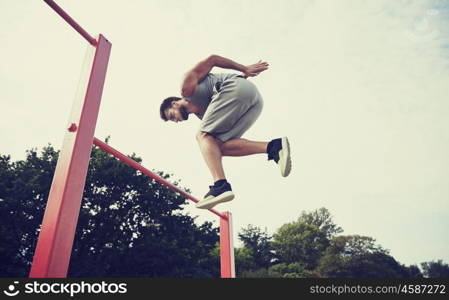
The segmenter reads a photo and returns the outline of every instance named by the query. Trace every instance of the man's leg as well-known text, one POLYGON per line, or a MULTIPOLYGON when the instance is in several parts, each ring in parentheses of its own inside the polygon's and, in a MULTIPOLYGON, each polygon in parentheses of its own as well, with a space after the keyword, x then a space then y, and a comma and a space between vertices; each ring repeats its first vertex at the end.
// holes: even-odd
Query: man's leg
POLYGON ((207 133, 203 132, 199 132, 196 137, 202 154, 205 161, 208 167, 215 182, 222 179, 225 179, 224 169, 222 163, 222 152, 220 148, 222 142, 216 139, 211 135, 207 133))
POLYGON ((252 141, 240 138, 233 139, 221 144, 220 148, 223 156, 243 156, 262 153, 266 153, 268 156, 268 160, 273 160, 280 166, 281 175, 285 177, 289 175, 291 168, 290 148, 287 136, 282 138, 275 139, 268 142, 262 142, 252 141))
POLYGON ((226 179, 222 163, 222 156, 245 156, 249 155, 267 153, 270 160, 273 159, 281 166, 281 175, 286 176, 290 173, 291 165, 290 153, 288 139, 285 137, 281 139, 276 139, 269 142, 252 141, 240 138, 233 139, 223 143, 211 135, 201 131, 197 136, 201 151, 215 182, 222 179, 226 179))
POLYGON ((217 181, 221 179, 225 179, 225 175, 222 163, 222 156, 245 156, 254 154, 265 153, 267 152, 267 142, 260 142, 252 141, 240 138, 230 140, 224 143, 216 139, 211 135, 204 132, 199 132, 197 135, 197 139, 204 159, 213 177, 214 181, 217 181))
POLYGON ((221 144, 221 150, 223 156, 245 156, 254 154, 267 153, 268 142, 262 142, 252 141, 245 139, 240 138, 236 138, 221 144))
POLYGON ((196 208, 209 209, 219 203, 224 202, 231 201, 234 197, 231 186, 226 180, 222 164, 222 157, 221 144, 223 143, 211 135, 204 132, 199 132, 196 137, 198 141, 204 159, 215 181, 213 186, 210 186, 209 192, 204 197, 203 199, 196 204, 196 208))
POLYGON ((281 166, 281 175, 287 176, 290 171, 291 165, 288 142, 287 138, 276 139, 269 142, 257 142, 239 138, 228 141, 224 143, 217 139, 213 136, 205 132, 199 132, 196 137, 200 147, 204 159, 212 175, 215 182, 206 195, 203 200, 199 201, 196 205, 197 208, 209 209, 213 207, 217 204, 223 202, 231 201, 234 197, 231 186, 226 180, 222 163, 222 155, 233 156, 243 156, 261 153, 267 153, 269 160, 273 159, 281 166))

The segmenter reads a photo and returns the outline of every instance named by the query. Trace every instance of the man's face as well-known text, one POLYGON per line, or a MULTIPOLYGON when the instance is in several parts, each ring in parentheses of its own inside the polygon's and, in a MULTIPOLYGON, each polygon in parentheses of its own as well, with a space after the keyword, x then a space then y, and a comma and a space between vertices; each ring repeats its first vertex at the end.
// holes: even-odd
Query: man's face
POLYGON ((179 122, 184 121, 188 119, 189 115, 185 107, 181 105, 178 101, 173 101, 171 107, 167 109, 166 109, 165 113, 168 120, 175 122, 179 122))

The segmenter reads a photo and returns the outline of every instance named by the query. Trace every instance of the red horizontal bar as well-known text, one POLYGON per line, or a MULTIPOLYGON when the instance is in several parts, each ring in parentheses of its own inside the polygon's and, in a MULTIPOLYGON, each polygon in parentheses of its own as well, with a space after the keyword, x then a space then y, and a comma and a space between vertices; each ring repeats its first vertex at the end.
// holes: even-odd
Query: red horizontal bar
MULTIPOLYGON (((154 173, 150 171, 132 159, 113 148, 107 144, 98 139, 94 137, 93 144, 97 146, 103 150, 111 154, 123 162, 132 167, 140 171, 160 183, 181 194, 185 197, 195 202, 199 202, 199 200, 182 190, 172 184, 154 173)), ((208 210, 221 218, 227 220, 228 216, 213 209, 208 210)))
POLYGON ((54 10, 68 23, 89 42, 92 46, 96 46, 97 45, 97 41, 84 30, 76 21, 72 18, 57 4, 52 0, 43 0, 54 10))

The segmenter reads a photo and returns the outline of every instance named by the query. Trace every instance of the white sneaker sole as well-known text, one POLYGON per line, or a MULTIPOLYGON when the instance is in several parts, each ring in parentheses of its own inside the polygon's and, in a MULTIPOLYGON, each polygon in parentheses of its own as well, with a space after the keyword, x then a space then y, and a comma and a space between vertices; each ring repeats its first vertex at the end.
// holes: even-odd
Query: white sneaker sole
POLYGON ((202 200, 196 203, 195 207, 201 209, 210 209, 214 207, 216 205, 220 203, 227 202, 233 200, 235 196, 233 192, 231 191, 227 191, 216 197, 212 198, 208 200, 202 200))
POLYGON ((283 137, 282 140, 282 149, 280 152, 280 157, 279 164, 281 172, 282 177, 286 177, 290 174, 292 166, 291 158, 290 153, 290 147, 289 142, 287 137, 283 137))

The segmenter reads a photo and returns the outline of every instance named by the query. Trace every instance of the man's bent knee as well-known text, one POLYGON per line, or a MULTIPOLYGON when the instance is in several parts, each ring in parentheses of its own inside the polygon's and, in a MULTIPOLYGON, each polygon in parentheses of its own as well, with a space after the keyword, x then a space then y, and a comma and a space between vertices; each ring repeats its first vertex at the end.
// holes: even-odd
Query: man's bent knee
POLYGON ((204 139, 212 139, 218 141, 216 142, 220 142, 219 140, 214 137, 214 136, 207 132, 199 131, 196 135, 196 140, 199 141, 200 141, 204 139))
POLYGON ((204 139, 211 139, 218 143, 220 147, 222 146, 223 142, 216 138, 212 135, 210 133, 199 131, 196 135, 196 140, 199 142, 204 139))
POLYGON ((210 136, 210 134, 206 132, 199 131, 196 135, 196 140, 199 141, 207 137, 208 136, 210 136))

